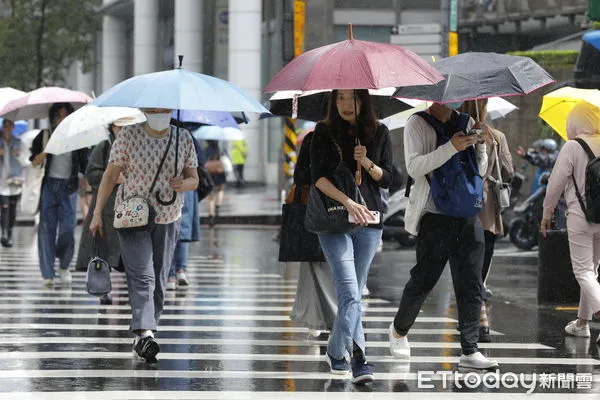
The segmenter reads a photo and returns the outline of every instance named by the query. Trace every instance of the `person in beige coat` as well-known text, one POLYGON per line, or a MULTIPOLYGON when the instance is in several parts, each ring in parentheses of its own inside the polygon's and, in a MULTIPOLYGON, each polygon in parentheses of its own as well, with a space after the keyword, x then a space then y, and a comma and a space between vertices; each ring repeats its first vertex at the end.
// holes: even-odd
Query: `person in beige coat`
MULTIPOLYGON (((484 205, 479 217, 484 230, 485 240, 485 249, 482 273, 482 279, 484 286, 489 272, 494 251, 495 243, 498 237, 503 235, 504 228, 501 215, 501 208, 494 187, 499 178, 497 163, 499 159, 502 182, 509 182, 514 174, 512 159, 505 135, 501 132, 493 128, 491 124, 486 121, 487 115, 487 99, 465 101, 459 110, 469 114, 474 118, 479 117, 482 135, 485 139, 488 159, 487 169, 484 177, 484 205)), ((489 325, 486 306, 487 296, 486 290, 484 290, 480 321, 479 342, 490 342, 489 325)))

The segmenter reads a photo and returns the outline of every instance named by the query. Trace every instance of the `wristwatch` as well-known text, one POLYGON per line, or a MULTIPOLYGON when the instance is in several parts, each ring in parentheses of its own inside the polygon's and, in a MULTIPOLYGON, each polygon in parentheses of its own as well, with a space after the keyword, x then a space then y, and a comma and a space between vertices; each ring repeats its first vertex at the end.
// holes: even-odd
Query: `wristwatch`
POLYGON ((375 166, 374 162, 371 162, 371 164, 367 170, 369 172, 371 172, 375 167, 375 166))

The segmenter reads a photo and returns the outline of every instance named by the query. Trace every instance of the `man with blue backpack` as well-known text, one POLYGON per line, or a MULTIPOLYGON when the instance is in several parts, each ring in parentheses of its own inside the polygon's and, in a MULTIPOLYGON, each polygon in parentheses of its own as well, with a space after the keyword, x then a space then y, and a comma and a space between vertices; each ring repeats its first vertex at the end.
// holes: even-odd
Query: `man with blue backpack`
POLYGON ((426 298, 439 279, 449 260, 457 304, 462 353, 458 366, 473 369, 490 369, 498 367, 498 363, 483 356, 478 350, 479 323, 483 284, 481 278, 484 250, 484 234, 478 215, 483 205, 483 176, 487 167, 486 145, 480 136, 481 130, 468 115, 454 111, 461 103, 445 105, 434 103, 427 110, 411 116, 405 128, 404 137, 405 159, 408 173, 414 180, 406 212, 406 230, 417 237, 416 251, 417 263, 411 270, 411 277, 405 287, 398 311, 389 329, 390 347, 391 354, 397 358, 410 358, 410 350, 407 335, 415 321, 426 298))

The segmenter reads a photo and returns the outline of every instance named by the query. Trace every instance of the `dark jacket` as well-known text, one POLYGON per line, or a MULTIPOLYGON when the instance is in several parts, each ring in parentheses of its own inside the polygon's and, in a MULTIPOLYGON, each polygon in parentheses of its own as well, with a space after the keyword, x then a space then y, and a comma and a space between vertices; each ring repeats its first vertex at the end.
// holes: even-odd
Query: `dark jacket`
MULTIPOLYGON (((387 127, 380 123, 371 143, 365 145, 367 149, 367 157, 383 170, 381 181, 375 181, 364 168, 362 172, 362 182, 359 189, 370 211, 379 211, 382 215, 387 208, 381 193, 380 188, 388 189, 392 181, 393 158, 391 140, 387 127)), ((340 159, 326 123, 321 122, 316 125, 310 148, 310 155, 311 177, 313 184, 323 177, 331 180, 340 159)), ((354 137, 345 133, 336 141, 342 150, 344 164, 354 173, 357 167, 357 163, 353 158, 355 143, 354 137)), ((368 225, 374 228, 383 228, 382 222, 378 225, 368 225)))
POLYGON ((119 266, 120 250, 117 233, 113 227, 114 213, 114 208, 117 190, 119 185, 116 186, 108 199, 102 213, 102 218, 104 229, 104 237, 96 237, 97 243, 95 243, 89 228, 95 207, 97 198, 97 194, 101 180, 108 163, 111 145, 110 141, 104 141, 95 146, 90 155, 85 175, 88 182, 92 188, 93 195, 87 216, 84 216, 84 220, 78 252, 76 264, 76 270, 81 271, 86 271, 88 263, 93 256, 98 256, 104 260, 112 267, 119 266))
MULTIPOLYGON (((72 160, 72 164, 71 175, 68 184, 68 190, 69 194, 77 191, 79 184, 79 180, 78 173, 84 174, 86 169, 87 163, 88 149, 81 149, 71 152, 72 160)), ((31 161, 44 150, 43 145, 43 138, 44 130, 42 130, 35 138, 30 149, 31 153, 29 160, 31 161)), ((48 154, 46 158, 45 169, 45 175, 47 177, 53 156, 52 154, 48 154)), ((44 181, 45 183, 46 178, 45 176, 44 181)))

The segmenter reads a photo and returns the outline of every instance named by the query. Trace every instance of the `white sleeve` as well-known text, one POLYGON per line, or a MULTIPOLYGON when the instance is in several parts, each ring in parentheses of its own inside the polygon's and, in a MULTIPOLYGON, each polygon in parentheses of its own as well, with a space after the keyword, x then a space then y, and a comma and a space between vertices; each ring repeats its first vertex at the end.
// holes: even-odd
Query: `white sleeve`
POLYGON ((426 175, 441 166, 453 156, 457 151, 450 141, 430 152, 427 148, 426 143, 427 135, 435 134, 433 128, 427 129, 430 126, 420 116, 414 115, 408 121, 404 131, 404 136, 405 158, 408 175, 414 178, 426 175))

